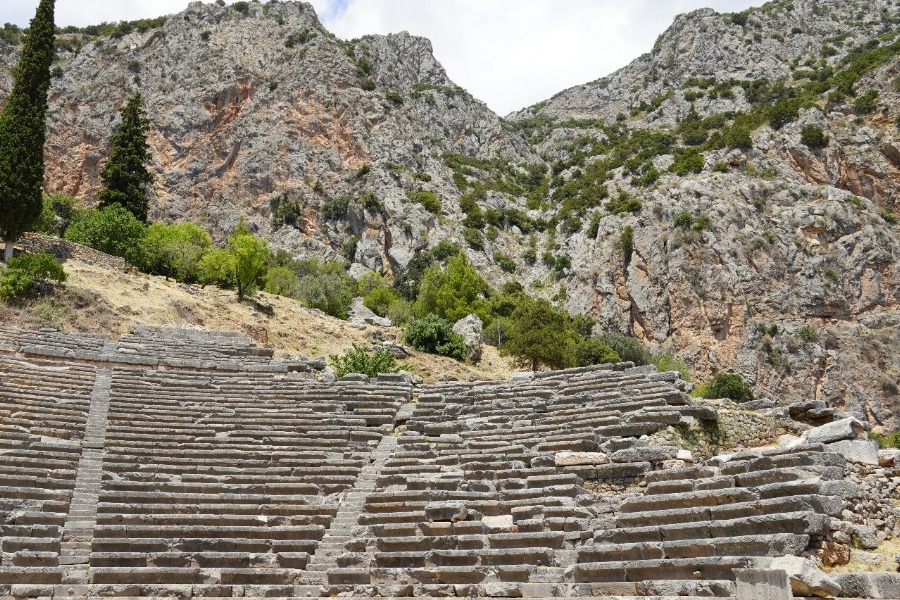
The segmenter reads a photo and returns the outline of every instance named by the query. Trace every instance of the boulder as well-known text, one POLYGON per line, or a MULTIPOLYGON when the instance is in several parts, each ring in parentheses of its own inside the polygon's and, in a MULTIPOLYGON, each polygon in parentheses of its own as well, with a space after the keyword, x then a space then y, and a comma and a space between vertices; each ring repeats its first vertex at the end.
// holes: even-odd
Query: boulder
POLYGON ((830 567, 845 565, 849 563, 851 550, 848 545, 832 541, 823 543, 823 550, 822 561, 825 566, 830 567))
POLYGON ((843 589, 837 582, 822 571, 810 560, 796 556, 784 556, 773 559, 770 568, 777 570, 784 570, 788 575, 792 590, 795 596, 816 596, 828 598, 841 595, 843 589))
POLYGON ((363 299, 358 297, 353 300, 349 313, 349 318, 350 322, 356 325, 372 325, 384 327, 389 327, 393 326, 393 322, 389 319, 377 315, 363 304, 363 299))
POLYGON ((811 443, 831 443, 843 440, 853 440, 858 438, 861 434, 865 432, 865 424, 854 418, 850 417, 841 420, 826 424, 812 429, 807 432, 807 440, 811 443))
POLYGON ((481 319, 473 313, 456 322, 452 328, 454 332, 462 336, 464 340, 466 348, 469 353, 469 359, 473 362, 478 362, 482 356, 483 333, 483 325, 481 319))
POLYGON ((896 465, 900 465, 900 449, 885 449, 877 451, 878 463, 881 467, 888 467, 896 465))
POLYGON ((878 444, 867 440, 841 440, 827 446, 828 450, 841 455, 850 462, 854 463, 870 465, 879 465, 878 444))

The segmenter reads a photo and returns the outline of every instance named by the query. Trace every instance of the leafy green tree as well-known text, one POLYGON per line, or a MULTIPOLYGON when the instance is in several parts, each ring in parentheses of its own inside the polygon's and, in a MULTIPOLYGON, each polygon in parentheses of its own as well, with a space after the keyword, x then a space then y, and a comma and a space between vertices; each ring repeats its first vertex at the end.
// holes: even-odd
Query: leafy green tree
POLYGON ((269 252, 266 242, 249 233, 242 232, 240 228, 229 238, 228 249, 233 257, 234 279, 237 288, 238 302, 242 301, 247 294, 251 294, 257 290, 262 282, 267 271, 269 252))
POLYGON ((376 377, 382 373, 397 373, 400 369, 397 365, 395 356, 387 350, 378 350, 372 353, 365 346, 354 344, 352 349, 341 355, 330 355, 329 361, 335 371, 336 377, 342 377, 350 373, 357 373, 364 374, 370 377, 376 377))
POLYGON ((112 146, 110 155, 101 172, 101 178, 104 188, 98 195, 102 207, 117 203, 130 211, 139 221, 146 222, 148 209, 147 190, 154 178, 145 165, 151 160, 151 152, 146 137, 149 130, 149 121, 145 115, 142 96, 139 92, 131 96, 121 111, 121 122, 112 136, 112 146))
POLYGON ((55 194, 51 196, 44 195, 43 198, 41 214, 32 227, 33 231, 41 234, 50 235, 62 236, 69 224, 75 212, 75 198, 59 194, 55 194))
POLYGON ((196 281, 199 277, 199 267, 201 259, 212 247, 211 237, 205 230, 191 223, 181 223, 169 225, 162 223, 154 223, 147 228, 143 241, 142 258, 144 262, 142 266, 148 272, 174 278, 179 281, 196 281))
POLYGON ((490 294, 490 287, 476 271, 466 256, 461 253, 451 257, 443 269, 436 264, 426 271, 421 284, 415 310, 418 315, 423 316, 433 313, 452 322, 459 320, 470 314, 479 314, 484 322, 486 316, 483 309, 485 297, 490 294))
POLYGON ((205 285, 216 285, 223 288, 230 288, 235 286, 235 259, 233 254, 227 249, 217 248, 213 248, 202 257, 198 265, 198 277, 200 282, 205 285))
POLYGON ((51 67, 55 51, 54 0, 41 0, 24 41, 20 60, 14 71, 13 86, 0 119, 0 234, 5 242, 4 262, 12 258, 13 244, 38 218, 42 209, 42 189, 44 173, 44 148, 46 129, 47 95, 51 79, 51 67))
POLYGON ((347 319, 354 295, 354 281, 346 275, 337 263, 328 263, 320 272, 308 274, 300 277, 299 290, 299 298, 306 306, 320 310, 331 316, 341 319, 347 319))
POLYGON ((102 208, 77 211, 72 222, 66 231, 65 238, 115 256, 123 257, 131 264, 139 265, 143 263, 142 250, 142 243, 146 227, 121 205, 115 204, 102 208))
POLYGON ((622 361, 632 362, 637 366, 642 366, 651 364, 652 356, 646 348, 640 341, 633 337, 615 333, 605 333, 597 338, 608 346, 620 356, 622 361))
POLYGON ((594 365, 621 362, 621 359, 615 351, 597 338, 592 338, 579 341, 575 349, 575 365, 579 367, 585 367, 594 365))
POLYGON ((449 357, 461 361, 468 359, 469 353, 466 348, 464 338, 453 330, 450 322, 435 315, 429 315, 420 319, 413 319, 407 326, 404 337, 404 342, 419 350, 430 353, 449 357))
POLYGON ((574 363, 573 351, 577 336, 571 325, 568 314, 554 308, 547 300, 524 297, 510 318, 511 326, 507 334, 510 338, 502 344, 500 349, 503 354, 513 356, 520 364, 528 366, 534 372, 543 366, 553 369, 565 368, 574 363))
POLYGON ((287 267, 276 266, 269 268, 265 278, 265 282, 264 291, 271 294, 293 298, 297 298, 299 294, 300 280, 296 273, 287 267))
POLYGON ((50 282, 64 282, 67 278, 66 273, 54 256, 45 252, 35 254, 23 254, 10 259, 7 267, 0 276, 0 299, 9 303, 18 302, 34 296, 45 286, 50 282))
POLYGON ((391 310, 401 299, 395 289, 384 287, 374 289, 363 297, 363 304, 379 316, 385 317, 389 314, 391 310))

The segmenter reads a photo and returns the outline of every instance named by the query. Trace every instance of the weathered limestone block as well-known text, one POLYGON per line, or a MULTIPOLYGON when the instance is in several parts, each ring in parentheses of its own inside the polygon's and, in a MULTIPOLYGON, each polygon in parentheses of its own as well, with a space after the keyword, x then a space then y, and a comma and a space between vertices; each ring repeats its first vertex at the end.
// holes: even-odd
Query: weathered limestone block
POLYGON ((810 430, 807 434, 807 440, 811 443, 831 443, 843 440, 853 440, 858 438, 865 430, 865 425, 860 421, 852 417, 850 417, 824 425, 810 430))
POLYGON ((794 595, 807 596, 832 597, 842 595, 842 586, 836 581, 817 568, 813 562, 807 559, 796 556, 785 556, 776 558, 772 562, 770 567, 774 570, 784 570, 788 575, 794 595))

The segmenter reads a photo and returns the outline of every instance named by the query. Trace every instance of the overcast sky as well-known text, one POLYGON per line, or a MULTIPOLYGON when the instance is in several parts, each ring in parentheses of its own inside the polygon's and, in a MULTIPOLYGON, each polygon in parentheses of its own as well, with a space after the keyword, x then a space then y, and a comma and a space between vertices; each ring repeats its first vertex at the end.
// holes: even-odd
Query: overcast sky
MULTIPOLYGON (((325 26, 341 38, 354 38, 370 33, 391 33, 405 30, 432 39, 436 56, 451 78, 502 115, 545 99, 566 88, 604 76, 651 49, 655 40, 677 14, 707 6, 726 13, 764 4, 762 0, 311 0, 325 26)), ((56 0, 58 24, 82 26, 107 21, 128 20, 178 12, 187 7, 187 0, 56 0)), ((38 0, 0 0, 0 23, 12 22, 25 27, 34 13, 38 0)))

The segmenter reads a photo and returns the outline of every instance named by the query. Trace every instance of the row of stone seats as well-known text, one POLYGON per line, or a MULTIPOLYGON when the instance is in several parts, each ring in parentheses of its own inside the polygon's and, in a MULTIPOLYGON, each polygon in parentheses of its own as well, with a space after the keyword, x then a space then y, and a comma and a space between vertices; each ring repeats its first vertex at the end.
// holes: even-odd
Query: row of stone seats
POLYGON ((15 352, 30 355, 82 360, 93 360, 103 353, 107 340, 102 336, 94 334, 63 334, 54 329, 43 329, 36 331, 18 329, 0 325, 0 351, 15 352))
MULTIPOLYGON (((632 369, 628 364, 513 382, 448 383, 425 386, 405 432, 400 436, 398 450, 386 464, 377 482, 378 490, 368 496, 354 536, 329 576, 330 584, 341 585, 393 582, 406 585, 563 583, 566 567, 577 561, 576 549, 593 540, 593 530, 613 526, 611 505, 584 490, 584 473, 569 472, 556 466, 558 452, 596 453, 606 447, 613 432, 630 439, 691 417, 715 418, 715 413, 690 406, 687 397, 675 384, 678 376, 632 369)), ((592 479, 635 478, 630 462, 595 465, 592 479)))
POLYGON ((194 369, 253 372, 305 372, 325 369, 323 360, 292 359, 284 360, 273 359, 273 349, 259 346, 246 334, 235 332, 214 332, 160 327, 136 326, 116 342, 99 335, 89 334, 65 334, 49 329, 33 331, 0 326, 0 351, 38 357, 55 357, 68 360, 92 361, 176 369, 194 369))
POLYGON ((164 371, 116 368, 113 375, 102 488, 90 557, 91 579, 99 595, 120 593, 120 585, 138 585, 157 593, 173 585, 214 585, 221 594, 230 586, 262 586, 292 596, 291 586, 301 583, 307 563, 337 512, 340 495, 352 486, 375 445, 392 428, 395 412, 412 395, 409 383, 380 383, 376 388, 363 381, 342 381, 328 386, 291 374, 164 371))
POLYGON ((4 356, 0 363, 0 553, 0 585, 39 579, 49 582, 60 582, 59 555, 63 529, 73 492, 90 403, 94 377, 93 367, 4 356))
POLYGON ((179 361, 204 361, 209 362, 224 361, 238 363, 242 370, 253 364, 267 364, 273 356, 273 349, 257 346, 254 340, 247 335, 237 332, 217 332, 145 326, 134 326, 129 333, 122 336, 116 344, 116 351, 136 358, 145 358, 151 361, 162 356, 179 361))
POLYGON ((576 582, 644 581, 664 578, 687 579, 695 578, 731 580, 735 568, 766 568, 773 557, 801 554, 820 543, 828 533, 830 516, 840 516, 843 496, 854 492, 843 479, 844 458, 824 451, 820 444, 788 449, 781 448, 743 453, 697 466, 647 473, 645 493, 624 499, 615 517, 614 526, 596 531, 592 540, 578 549, 578 564, 568 570, 567 577, 576 582))

